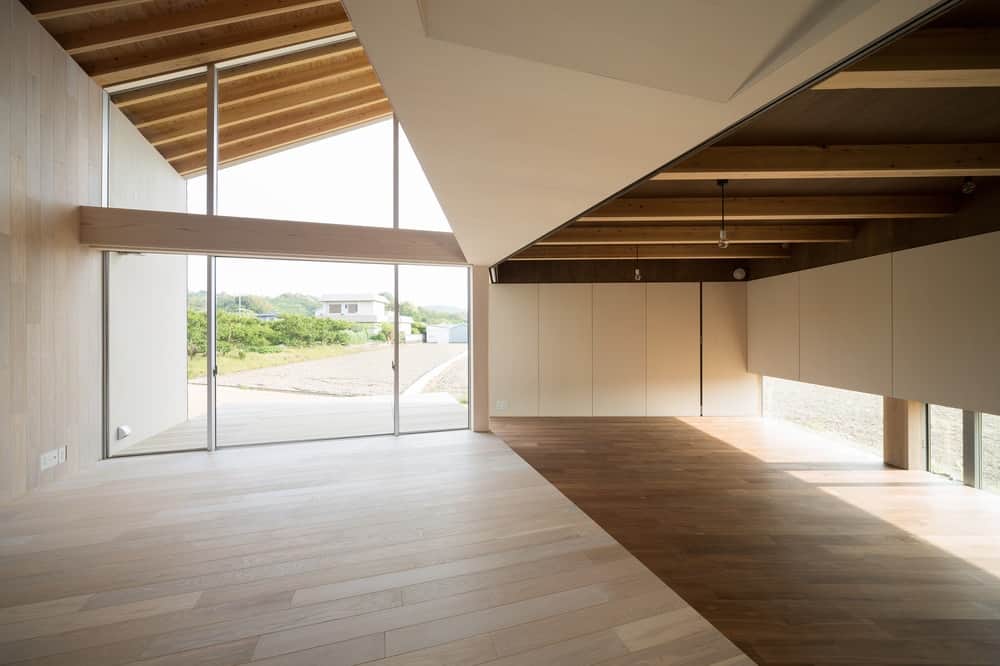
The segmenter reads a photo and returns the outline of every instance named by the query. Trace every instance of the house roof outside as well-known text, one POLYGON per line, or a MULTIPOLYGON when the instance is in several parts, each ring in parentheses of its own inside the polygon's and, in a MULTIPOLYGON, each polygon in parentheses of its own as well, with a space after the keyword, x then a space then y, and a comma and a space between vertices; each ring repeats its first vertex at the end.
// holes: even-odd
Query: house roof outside
POLYGON ((321 296, 319 300, 324 303, 339 302, 379 302, 389 306, 389 300, 379 294, 367 293, 342 293, 340 294, 328 294, 321 296))

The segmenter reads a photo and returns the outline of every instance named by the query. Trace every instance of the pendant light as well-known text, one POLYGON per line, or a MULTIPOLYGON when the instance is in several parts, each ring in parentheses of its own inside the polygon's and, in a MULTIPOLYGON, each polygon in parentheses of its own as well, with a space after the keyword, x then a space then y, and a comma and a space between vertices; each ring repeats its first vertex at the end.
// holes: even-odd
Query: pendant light
POLYGON ((721 219, 718 246, 721 249, 726 249, 729 244, 726 227, 725 214, 725 187, 728 183, 728 179, 717 179, 717 184, 720 188, 721 214, 720 221, 721 219))
POLYGON ((635 251, 634 270, 634 281, 641 281, 642 278, 638 262, 638 246, 635 246, 634 251, 635 251))

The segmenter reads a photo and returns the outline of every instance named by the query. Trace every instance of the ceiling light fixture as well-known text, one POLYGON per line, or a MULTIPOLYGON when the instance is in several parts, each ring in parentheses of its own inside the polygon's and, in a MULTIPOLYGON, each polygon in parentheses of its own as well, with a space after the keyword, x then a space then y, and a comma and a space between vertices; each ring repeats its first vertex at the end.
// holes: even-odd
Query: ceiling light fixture
POLYGON ((974 193, 976 189, 976 184, 972 177, 967 176, 963 180, 961 187, 961 193, 965 195, 970 195, 974 193))
POLYGON ((716 184, 720 187, 721 213, 721 219, 718 247, 721 249, 726 249, 729 245, 726 227, 725 214, 725 186, 729 183, 728 179, 719 179, 716 184))
POLYGON ((635 246, 634 275, 634 281, 641 281, 642 278, 638 262, 638 246, 635 246))

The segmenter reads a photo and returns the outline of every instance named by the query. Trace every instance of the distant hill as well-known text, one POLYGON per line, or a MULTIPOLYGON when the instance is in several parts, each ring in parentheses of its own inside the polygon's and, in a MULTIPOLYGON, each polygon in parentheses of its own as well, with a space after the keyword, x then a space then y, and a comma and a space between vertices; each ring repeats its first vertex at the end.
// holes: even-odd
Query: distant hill
MULTIPOLYGON (((256 295, 233 295, 222 293, 217 296, 217 310, 225 312, 234 312, 273 313, 281 315, 296 315, 313 316, 320 305, 319 300, 312 296, 304 294, 285 293, 275 297, 267 297, 256 295)), ((205 291, 188 293, 188 309, 202 311, 206 310, 207 295, 205 291)))

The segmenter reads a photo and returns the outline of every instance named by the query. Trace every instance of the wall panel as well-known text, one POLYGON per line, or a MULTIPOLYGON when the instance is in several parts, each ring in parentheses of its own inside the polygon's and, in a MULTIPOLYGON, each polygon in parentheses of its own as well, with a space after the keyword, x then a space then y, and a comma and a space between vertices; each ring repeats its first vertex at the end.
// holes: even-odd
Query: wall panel
POLYGON ((702 364, 702 413, 706 416, 756 416, 760 414, 760 376, 747 371, 747 283, 702 283, 702 331, 703 341, 702 364))
POLYGON ((540 284, 539 290, 539 414, 547 416, 591 416, 593 412, 593 315, 592 302, 593 284, 540 284))
POLYGON ((892 329, 893 395, 902 398, 1000 414, 1000 296, 997 291, 997 259, 1000 255, 1000 231, 894 253, 892 267, 892 329))
POLYGON ((892 395, 892 307, 891 300, 892 256, 887 254, 800 272, 800 381, 883 395, 892 395))
POLYGON ((539 286, 535 284, 513 285, 493 284, 489 289, 489 376, 490 414, 496 416, 538 416, 539 362, 539 286))
POLYGON ((649 283, 646 287, 646 410, 647 416, 698 416, 700 412, 700 283, 649 283))
POLYGON ((593 289, 593 377, 594 385, 593 400, 595 416, 644 416, 646 412, 646 305, 647 285, 640 283, 620 283, 616 284, 594 284, 593 289))
POLYGON ((753 281, 747 284, 748 344, 748 368, 753 373, 795 380, 799 380, 799 273, 793 273, 753 281))
POLYGON ((77 205, 101 203, 101 91, 18 2, 2 2, 0 8, 0 172, 0 286, 1 342, 0 370, 0 501, 15 498, 38 486, 99 460, 101 404, 100 253, 80 247, 77 241, 77 205), (67 461, 42 473, 38 458, 43 452, 66 445, 67 461))

